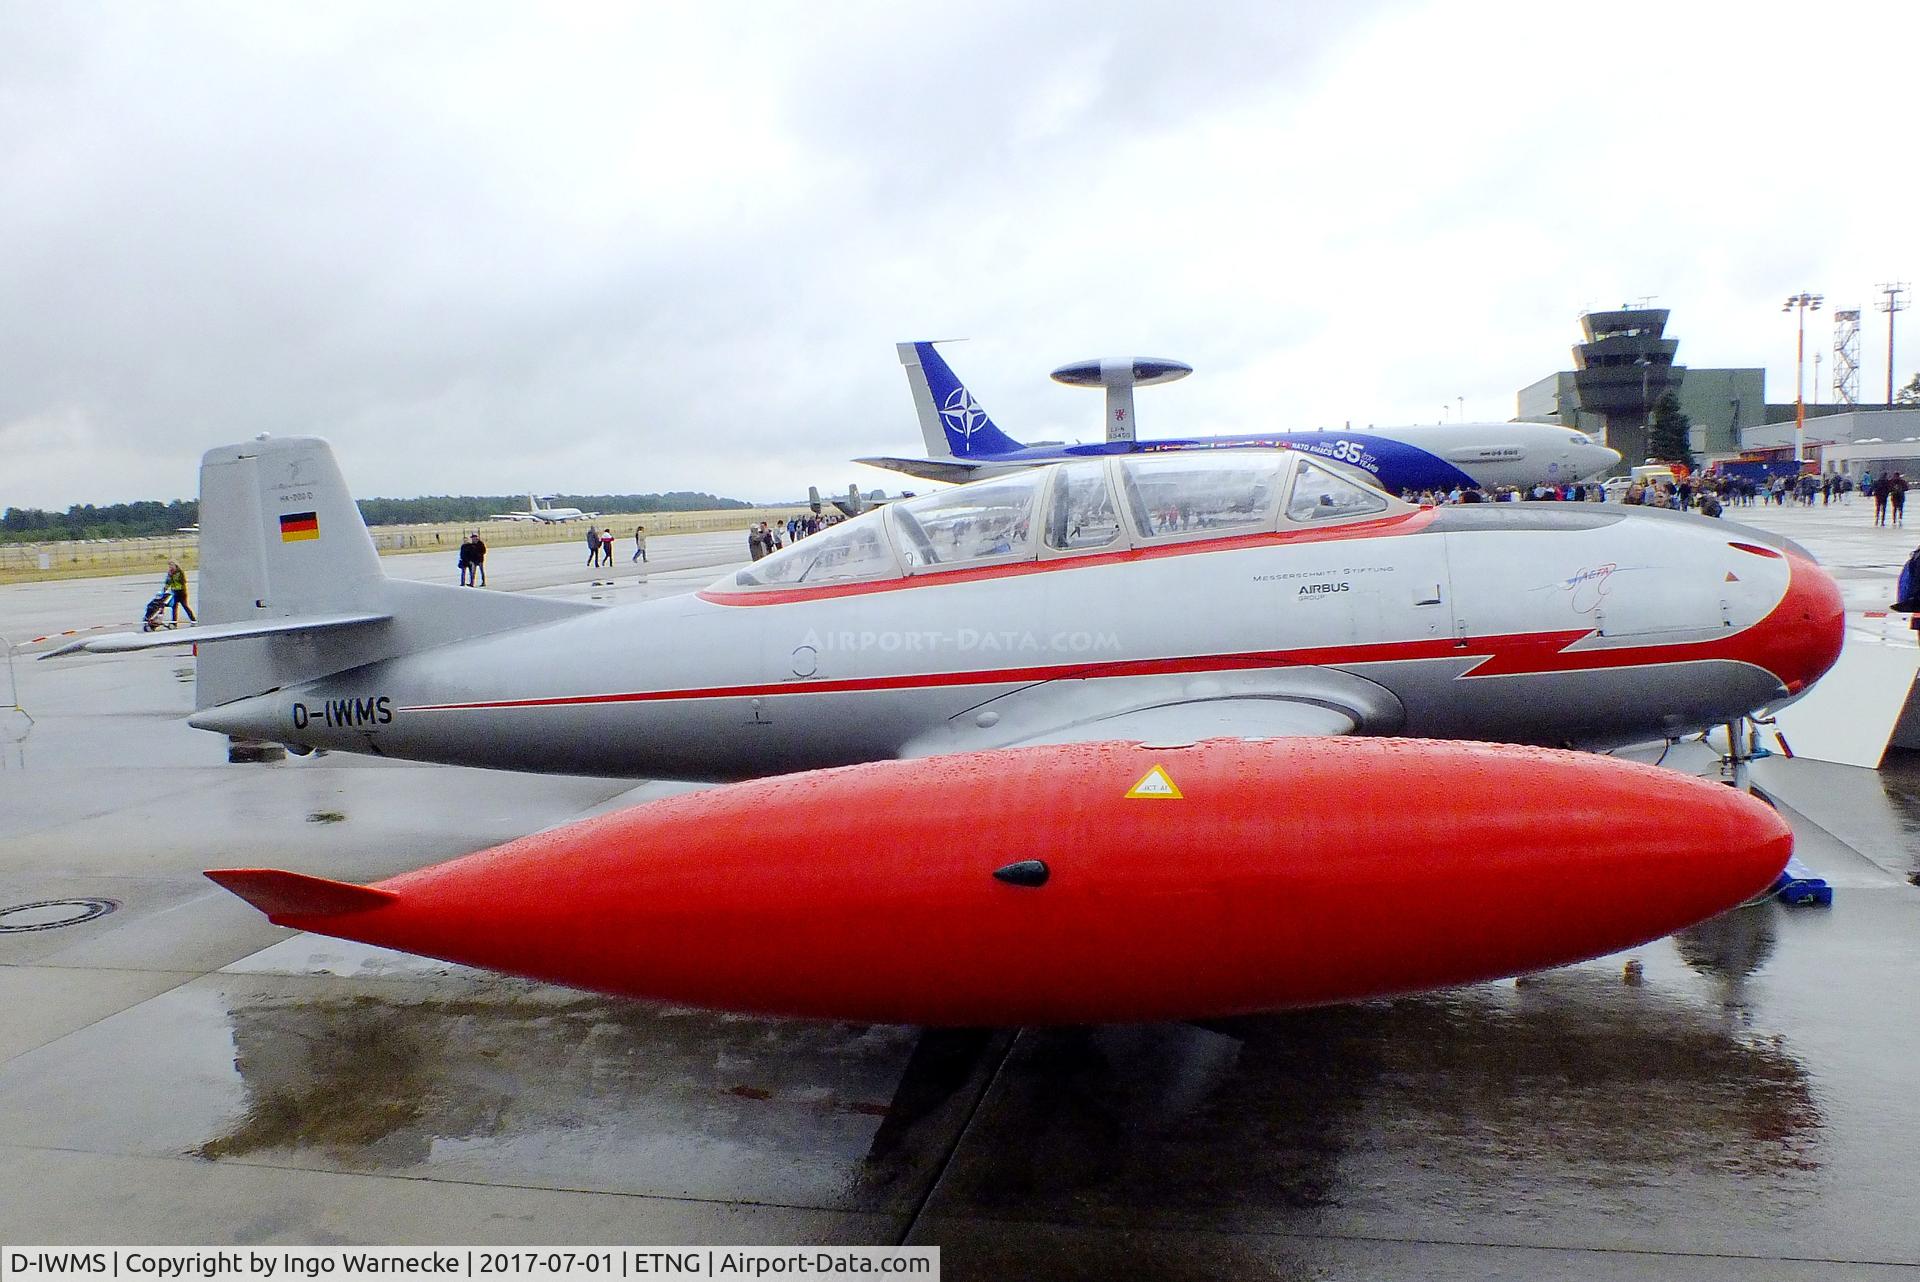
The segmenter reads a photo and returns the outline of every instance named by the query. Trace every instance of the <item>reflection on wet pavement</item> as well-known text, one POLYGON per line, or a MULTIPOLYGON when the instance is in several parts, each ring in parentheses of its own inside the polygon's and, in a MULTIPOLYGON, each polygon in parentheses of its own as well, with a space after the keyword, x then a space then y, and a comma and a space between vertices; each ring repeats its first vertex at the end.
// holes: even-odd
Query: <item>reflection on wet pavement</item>
POLYGON ((431 1171, 440 1178, 470 1178, 583 1183, 660 1194, 866 1210, 899 1209, 916 1201, 977 1093, 987 1035, 919 1035, 911 1029, 750 1020, 488 980, 464 997, 357 992, 320 998, 236 995, 229 1010, 234 1059, 246 1100, 238 1118, 195 1150, 209 1159, 274 1159, 361 1171, 431 1171))
POLYGON ((1920 885, 1920 752, 1896 749, 1890 749, 1887 753, 1876 776, 1899 827, 1899 849, 1905 852, 1908 862, 1907 876, 1912 884, 1920 885))
POLYGON ((1720 982, 1722 1004, 1729 1009, 1744 1010, 1747 1005, 1747 979, 1759 973, 1773 955, 1778 941, 1775 919, 1786 909, 1769 901, 1746 910, 1726 913, 1677 933, 1673 938, 1679 956, 1695 972, 1720 982))
POLYGON ((1667 1186, 1701 1179, 1722 1186, 1710 1201, 1744 1205, 1759 1219, 1812 1198, 1823 1151, 1823 1115, 1802 1065, 1778 1037, 1750 1036, 1715 1012, 1619 983, 1618 970, 1561 972, 1518 986, 1485 986, 1442 995, 1187 1028, 1035 1031, 1021 1036, 929 1212, 1117 1225, 1299 1232, 1360 1213, 1371 1223, 1452 1221, 1490 1212, 1512 1219, 1551 1217, 1564 1235, 1575 1219, 1603 1238, 1609 1216, 1646 1212, 1667 1186))

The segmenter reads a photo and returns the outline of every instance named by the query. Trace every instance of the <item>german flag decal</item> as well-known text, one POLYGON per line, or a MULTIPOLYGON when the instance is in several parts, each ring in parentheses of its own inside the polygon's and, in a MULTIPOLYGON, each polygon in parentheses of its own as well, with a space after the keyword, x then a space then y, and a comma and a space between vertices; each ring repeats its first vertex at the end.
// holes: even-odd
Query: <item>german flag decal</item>
POLYGON ((279 519, 282 542, 317 540, 319 536, 317 513, 309 512, 282 514, 279 519))

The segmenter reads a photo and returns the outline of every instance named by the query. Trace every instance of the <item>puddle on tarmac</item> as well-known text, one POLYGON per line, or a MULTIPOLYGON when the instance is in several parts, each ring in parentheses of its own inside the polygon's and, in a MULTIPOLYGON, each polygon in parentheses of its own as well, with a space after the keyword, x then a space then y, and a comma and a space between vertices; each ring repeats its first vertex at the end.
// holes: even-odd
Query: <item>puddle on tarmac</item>
POLYGON ((909 1204, 933 1174, 985 1078, 978 1053, 921 1071, 921 1036, 913 1029, 755 1020, 499 982, 467 998, 406 1000, 383 994, 236 1002, 229 1011, 235 1061, 245 1098, 240 1114, 193 1152, 207 1159, 275 1158, 331 1167, 634 1190, 742 1200, 887 1210, 909 1204))
POLYGON ((1897 749, 1890 749, 1885 756, 1877 778, 1899 825, 1903 848, 1908 852, 1911 863, 1909 881, 1920 886, 1920 751, 1897 749))
MULTIPOLYGON (((1553 973, 1526 986, 1492 985, 1432 996, 1163 1030, 1143 1054, 1140 1030, 1062 1030, 1028 1033, 1017 1045, 942 1189, 942 1214, 958 1204, 992 1214, 1125 1221, 1149 1206, 1156 1221, 1213 1225, 1229 1210, 1237 1224, 1300 1212, 1455 1218, 1471 1213, 1510 1216, 1545 1207, 1602 1225, 1607 1213, 1634 1212, 1641 1191, 1702 1181, 1759 1217, 1814 1197, 1826 1142, 1825 1121, 1807 1072, 1781 1037, 1749 1033, 1735 1004, 1714 1011, 1621 982, 1619 969, 1553 973)), ((1736 970, 1765 950, 1753 941, 1707 938, 1688 945, 1709 970, 1731 954, 1736 970)))

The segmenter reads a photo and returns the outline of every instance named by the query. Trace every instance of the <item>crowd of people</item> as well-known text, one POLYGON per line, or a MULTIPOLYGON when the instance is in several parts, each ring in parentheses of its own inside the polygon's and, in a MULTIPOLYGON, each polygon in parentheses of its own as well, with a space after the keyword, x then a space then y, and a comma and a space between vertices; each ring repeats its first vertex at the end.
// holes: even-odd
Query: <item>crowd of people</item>
POLYGON ((1530 503, 1560 502, 1565 503, 1597 503, 1606 497, 1597 480, 1573 485, 1536 485, 1524 490, 1512 485, 1496 485, 1490 490, 1474 485, 1457 485, 1449 490, 1401 490, 1400 497, 1411 503, 1418 503, 1428 507, 1445 506, 1452 503, 1517 503, 1523 500, 1530 503))
POLYGON ((793 517, 784 522, 763 521, 749 527, 748 546, 751 560, 757 561, 777 550, 839 523, 844 518, 837 516, 827 516, 816 514, 793 517))
POLYGON ((1794 502, 1803 506, 1812 506, 1817 498, 1823 506, 1838 501, 1848 501, 1856 486, 1850 478, 1835 473, 1819 477, 1804 474, 1795 477, 1777 476, 1765 483, 1742 477, 1730 478, 1727 484, 1735 506, 1765 505, 1768 501, 1780 507, 1794 502))
MULTIPOLYGON (((1508 486, 1495 487, 1491 492, 1477 487, 1457 487, 1444 491, 1406 492, 1401 496, 1410 502, 1432 505, 1491 502, 1552 501, 1595 503, 1606 501, 1605 487, 1600 482, 1582 482, 1557 486, 1540 483, 1526 489, 1508 486)), ((1656 507, 1674 510, 1698 510, 1709 516, 1720 516, 1725 504, 1720 486, 1703 480, 1683 479, 1677 482, 1634 482, 1620 493, 1618 501, 1630 505, 1656 507)))
MULTIPOLYGON (((585 535, 589 556, 586 564, 590 567, 611 567, 613 563, 613 548, 616 537, 610 527, 597 528, 590 524, 585 535)), ((646 526, 638 524, 634 531, 634 549, 630 563, 648 563, 646 526)))
MULTIPOLYGON (((1636 480, 1619 489, 1616 501, 1628 505, 1692 511, 1717 518, 1728 507, 1799 504, 1805 506, 1850 502, 1856 490, 1873 498, 1876 526, 1903 526, 1907 482, 1900 472, 1888 471, 1877 475, 1869 474, 1858 483, 1841 474, 1784 476, 1758 480, 1744 476, 1701 473, 1675 479, 1636 480)), ((1600 482, 1589 482, 1558 486, 1536 485, 1524 491, 1515 487, 1480 488, 1456 486, 1450 490, 1404 491, 1401 497, 1407 501, 1427 505, 1517 501, 1602 502, 1609 496, 1600 482)))

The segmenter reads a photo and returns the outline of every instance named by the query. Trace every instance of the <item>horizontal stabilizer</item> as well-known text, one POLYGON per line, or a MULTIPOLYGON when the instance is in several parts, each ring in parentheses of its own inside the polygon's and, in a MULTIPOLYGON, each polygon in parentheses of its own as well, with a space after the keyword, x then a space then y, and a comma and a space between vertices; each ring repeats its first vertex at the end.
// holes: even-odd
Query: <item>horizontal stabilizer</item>
POLYGON ((40 656, 45 659, 81 651, 96 653, 122 653, 176 645, 197 644, 334 630, 387 622, 393 617, 385 612, 358 612, 287 617, 197 626, 182 630, 114 633, 73 642, 40 656))
POLYGON ((858 458, 853 462, 906 474, 921 479, 939 482, 962 483, 994 474, 990 470, 977 463, 944 459, 920 459, 882 456, 858 458))
POLYGON ((274 919, 286 916, 309 917, 333 916, 375 909, 399 899, 395 892, 354 883, 342 882, 275 869, 207 869, 204 875, 274 919))

